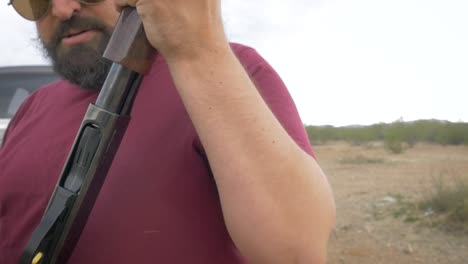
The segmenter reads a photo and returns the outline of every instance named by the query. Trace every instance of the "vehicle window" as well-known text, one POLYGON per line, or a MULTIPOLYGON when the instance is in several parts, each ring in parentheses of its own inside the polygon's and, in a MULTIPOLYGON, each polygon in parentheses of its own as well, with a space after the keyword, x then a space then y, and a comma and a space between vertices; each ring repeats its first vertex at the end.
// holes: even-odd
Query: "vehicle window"
POLYGON ((0 148, 3 140, 3 136, 10 120, 14 115, 27 97, 37 89, 60 78, 53 72, 50 66, 17 66, 15 67, 0 67, 0 148))
POLYGON ((28 97, 30 93, 25 89, 21 88, 17 88, 13 96, 12 97, 8 107, 7 112, 6 114, 12 116, 16 113, 19 108, 24 100, 28 97))
POLYGON ((0 75, 0 119, 9 119, 14 115, 22 103, 32 92, 40 87, 57 79, 55 75, 51 73, 13 73, 6 75, 7 74, 0 75))

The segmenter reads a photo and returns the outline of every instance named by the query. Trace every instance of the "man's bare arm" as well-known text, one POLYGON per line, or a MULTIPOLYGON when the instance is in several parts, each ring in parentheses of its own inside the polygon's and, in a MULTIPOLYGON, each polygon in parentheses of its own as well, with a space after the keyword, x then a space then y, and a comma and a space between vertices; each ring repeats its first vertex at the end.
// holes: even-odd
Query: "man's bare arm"
MULTIPOLYGON (((208 157, 220 195, 223 212, 228 230, 235 243, 242 253, 252 263, 324 263, 326 258, 326 246, 335 218, 335 206, 331 190, 325 176, 316 161, 301 149, 287 133, 266 104, 257 89, 232 51, 225 36, 220 13, 220 2, 216 0, 138 0, 133 2, 142 18, 149 41, 166 59, 178 91, 199 135, 208 157)), ((128 4, 123 0, 119 4, 128 4)))
POLYGON ((228 229, 237 246, 253 263, 317 263, 324 262, 328 237, 334 222, 334 203, 328 183, 323 173, 313 158, 306 153, 292 140, 265 103, 247 74, 227 45, 214 52, 209 52, 196 60, 173 62, 170 66, 178 90, 198 132, 208 157, 220 194, 223 211, 228 229))

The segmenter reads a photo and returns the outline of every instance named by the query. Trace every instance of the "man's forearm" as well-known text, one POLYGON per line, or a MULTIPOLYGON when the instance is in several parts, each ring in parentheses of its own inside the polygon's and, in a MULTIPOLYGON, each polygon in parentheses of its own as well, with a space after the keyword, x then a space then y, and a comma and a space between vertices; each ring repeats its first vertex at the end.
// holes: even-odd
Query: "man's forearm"
POLYGON ((272 113, 240 63, 227 44, 222 43, 200 51, 198 56, 183 60, 168 60, 170 69, 179 93, 195 126, 206 151, 219 191, 227 227, 235 243, 246 257, 253 263, 288 263, 301 260, 305 263, 324 260, 326 242, 334 221, 334 202, 326 179, 316 162, 295 143, 272 113))

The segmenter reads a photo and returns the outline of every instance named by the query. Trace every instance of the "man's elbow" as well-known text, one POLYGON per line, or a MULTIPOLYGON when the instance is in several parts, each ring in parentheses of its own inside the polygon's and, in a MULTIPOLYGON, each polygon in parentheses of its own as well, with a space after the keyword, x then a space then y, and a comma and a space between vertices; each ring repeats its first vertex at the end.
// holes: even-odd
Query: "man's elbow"
POLYGON ((329 187, 327 194, 323 196, 319 207, 320 209, 319 213, 314 217, 314 221, 309 225, 310 229, 306 229, 308 233, 304 232, 302 235, 302 244, 297 246, 298 252, 295 258, 291 263, 308 264, 316 264, 326 263, 327 259, 327 249, 329 240, 336 222, 336 206, 332 191, 329 187))
POLYGON ((284 247, 291 249, 286 251, 287 252, 282 258, 278 258, 276 263, 281 264, 285 263, 304 264, 326 264, 328 252, 327 250, 330 237, 335 224, 336 212, 334 200, 331 198, 328 204, 322 206, 323 211, 321 212, 320 217, 318 217, 307 227, 302 227, 302 232, 298 230, 296 232, 296 239, 290 239, 290 244, 284 247))

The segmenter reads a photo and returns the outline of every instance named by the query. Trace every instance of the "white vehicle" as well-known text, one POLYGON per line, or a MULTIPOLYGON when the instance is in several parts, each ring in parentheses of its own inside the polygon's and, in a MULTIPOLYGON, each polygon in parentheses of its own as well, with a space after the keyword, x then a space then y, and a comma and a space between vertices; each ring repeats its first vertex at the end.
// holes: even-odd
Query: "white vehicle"
POLYGON ((3 140, 3 135, 7 127, 10 120, 14 115, 24 100, 35 90, 46 84, 59 79, 59 76, 54 72, 50 66, 13 66, 11 67, 0 67, 0 147, 3 140))

